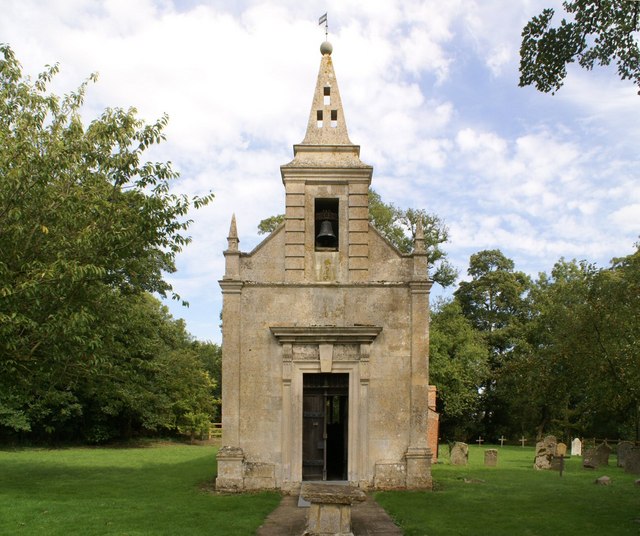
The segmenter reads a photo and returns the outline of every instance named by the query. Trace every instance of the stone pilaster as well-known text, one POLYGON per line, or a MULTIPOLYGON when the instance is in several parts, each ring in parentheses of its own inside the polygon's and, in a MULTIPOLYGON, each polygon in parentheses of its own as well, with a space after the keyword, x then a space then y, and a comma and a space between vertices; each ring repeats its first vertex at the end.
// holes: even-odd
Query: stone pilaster
POLYGON ((428 380, 429 312, 429 298, 431 283, 427 278, 427 272, 422 270, 422 266, 426 266, 426 254, 422 248, 418 247, 414 255, 414 281, 410 282, 411 306, 411 330, 412 334, 411 353, 411 399, 410 422, 410 443, 405 456, 406 460, 406 488, 411 489, 432 489, 431 467, 432 454, 427 442, 428 436, 429 389, 428 380))
POLYGON ((222 289, 223 298, 222 325, 222 376, 224 380, 222 387, 222 427, 223 433, 222 444, 228 446, 239 447, 240 391, 241 329, 242 324, 241 317, 241 293, 243 285, 242 281, 222 279, 219 283, 222 289))
POLYGON ((285 184, 286 193, 285 222, 285 280, 288 282, 298 282, 304 280, 305 270, 305 247, 306 233, 305 206, 305 181, 289 180, 285 184))
POLYGON ((349 281, 367 281, 369 273, 369 245, 368 228, 369 224, 368 219, 368 182, 352 182, 349 187, 348 210, 348 241, 349 247, 348 251, 349 281))

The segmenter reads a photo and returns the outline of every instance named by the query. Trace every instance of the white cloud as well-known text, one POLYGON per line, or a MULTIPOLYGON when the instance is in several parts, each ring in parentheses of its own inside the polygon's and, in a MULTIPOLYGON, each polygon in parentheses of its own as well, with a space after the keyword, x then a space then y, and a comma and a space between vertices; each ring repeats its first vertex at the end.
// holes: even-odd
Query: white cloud
POLYGON ((635 203, 623 207, 613 212, 610 216, 610 218, 615 225, 619 227, 624 231, 633 232, 640 236, 640 203, 635 203))
POLYGON ((0 25, 1 38, 11 44, 27 72, 35 75, 47 63, 61 62, 61 73, 53 87, 61 94, 74 88, 93 71, 100 71, 100 82, 88 90, 86 117, 93 117, 107 106, 134 106, 149 121, 166 112, 170 115, 167 142, 149 154, 153 159, 170 160, 183 173, 176 190, 187 193, 215 192, 213 204, 191 215, 193 243, 178 258, 179 272, 169 278, 192 306, 185 311, 171 305, 199 338, 218 339, 219 280, 224 268, 223 252, 232 212, 236 212, 242 249, 249 252, 261 239, 255 228, 260 219, 283 211, 284 195, 278 167, 292 158, 291 146, 304 138, 324 33, 316 18, 328 10, 334 61, 351 140, 361 146, 362 160, 375 166, 373 186, 391 203, 428 209, 444 218, 451 230, 450 255, 463 273, 470 253, 486 248, 499 248, 514 257, 517 267, 533 272, 548 270, 559 256, 585 258, 601 262, 626 253, 637 237, 640 200, 637 149, 640 139, 635 91, 605 72, 576 72, 555 98, 516 88, 521 25, 548 5, 542 0, 507 3, 496 0, 395 0, 391 1, 331 0, 322 6, 293 0, 199 1, 141 0, 136 2, 73 0, 5 0, 0 25), (464 113, 470 94, 480 109, 472 119, 464 113))

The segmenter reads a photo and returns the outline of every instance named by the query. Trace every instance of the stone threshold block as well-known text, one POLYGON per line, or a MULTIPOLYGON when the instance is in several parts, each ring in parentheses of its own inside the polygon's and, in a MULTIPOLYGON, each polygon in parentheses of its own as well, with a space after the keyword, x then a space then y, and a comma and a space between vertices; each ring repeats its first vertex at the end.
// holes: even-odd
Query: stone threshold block
POLYGON ((366 501, 366 496, 363 491, 353 486, 335 485, 319 483, 304 482, 301 488, 301 496, 307 501, 311 503, 308 513, 307 526, 304 536, 353 536, 351 528, 351 507, 353 503, 366 501))

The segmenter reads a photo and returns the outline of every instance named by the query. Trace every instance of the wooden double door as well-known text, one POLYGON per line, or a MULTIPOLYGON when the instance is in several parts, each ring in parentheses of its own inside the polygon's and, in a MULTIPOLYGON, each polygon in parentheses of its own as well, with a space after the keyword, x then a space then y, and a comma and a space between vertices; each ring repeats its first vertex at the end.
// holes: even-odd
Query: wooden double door
POLYGON ((304 373, 303 378, 303 459, 302 476, 303 480, 346 480, 348 468, 348 409, 349 373, 304 373))

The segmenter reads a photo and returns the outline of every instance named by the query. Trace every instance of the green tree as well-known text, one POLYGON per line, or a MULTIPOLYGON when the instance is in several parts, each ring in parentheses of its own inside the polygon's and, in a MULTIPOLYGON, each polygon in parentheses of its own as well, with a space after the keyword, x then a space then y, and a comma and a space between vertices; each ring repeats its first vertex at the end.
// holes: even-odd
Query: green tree
MULTIPOLYGON (((444 287, 452 285, 457 277, 457 272, 446 258, 446 254, 441 245, 449 240, 448 229, 440 218, 421 209, 400 209, 392 204, 384 203, 379 194, 372 189, 369 189, 369 220, 388 241, 402 253, 408 254, 412 252, 418 220, 422 222, 429 262, 433 270, 430 278, 444 287)), ((262 220, 258 226, 259 235, 273 232, 284 220, 284 215, 276 215, 262 220)))
POLYGON ((261 220, 258 226, 258 234, 268 234, 274 231, 278 226, 284 222, 285 214, 281 214, 279 215, 272 216, 265 219, 261 220))
POLYGON ((213 421, 217 423, 221 422, 221 414, 220 410, 221 396, 222 360, 222 348, 218 345, 212 342, 193 341, 192 348, 198 357, 202 368, 207 372, 209 376, 214 382, 215 386, 213 391, 215 410, 213 417, 213 421))
POLYGON ((451 440, 465 440, 477 431, 476 426, 481 408, 480 390, 488 376, 488 348, 482 335, 463 314, 459 304, 455 299, 448 302, 436 304, 431 316, 430 331, 430 382, 437 386, 440 417, 440 435, 451 440))
POLYGON ((554 9, 548 8, 528 22, 522 32, 522 42, 520 52, 520 86, 533 85, 540 91, 555 93, 563 84, 567 74, 567 65, 576 62, 582 67, 590 70, 596 65, 608 65, 615 62, 619 77, 624 80, 628 79, 640 87, 640 52, 635 34, 638 22, 638 3, 633 0, 575 0, 563 2, 563 7, 569 17, 561 20, 559 26, 554 27, 550 24, 555 13, 554 9))
POLYGON ((584 430, 579 423, 580 413, 574 410, 586 392, 583 380, 583 367, 588 364, 577 358, 581 352, 576 348, 583 336, 576 332, 582 312, 589 280, 595 267, 586 263, 568 262, 561 259, 553 268, 550 275, 543 273, 532 286, 530 294, 531 320, 525 325, 517 345, 502 372, 502 392, 515 427, 519 426, 521 433, 528 434, 535 430, 536 438, 548 433, 554 433, 566 438, 576 433, 583 434, 584 430))
POLYGON ((72 423, 64 428, 66 437, 83 437, 90 441, 98 442, 117 437, 129 438, 135 434, 179 431, 190 434, 200 433, 203 422, 210 423, 215 416, 216 382, 204 367, 182 320, 174 320, 165 306, 147 293, 123 296, 119 301, 109 304, 119 316, 103 327, 101 334, 103 345, 91 371, 80 378, 74 391, 82 410, 82 420, 78 423, 72 423))
POLYGON ((483 336, 489 349, 489 375, 481 389, 483 400, 483 410, 482 417, 485 434, 491 436, 509 432, 508 428, 510 423, 504 392, 501 385, 504 365, 512 358, 514 349, 521 339, 523 327, 530 317, 530 309, 528 295, 531 284, 530 278, 522 272, 515 271, 513 261, 505 256, 498 250, 485 250, 474 254, 470 258, 468 273, 472 280, 461 282, 454 295, 459 304, 464 315, 483 336))
POLYGON ((125 297, 149 291, 178 298, 162 274, 175 271, 174 257, 189 240, 187 212, 211 201, 211 195, 194 199, 172 193, 170 187, 178 176, 168 163, 143 161, 145 149, 164 140, 165 117, 150 125, 136 118, 136 110, 108 109, 85 128, 80 115, 87 84, 62 98, 48 92, 47 87, 59 68, 51 66, 34 80, 24 76, 12 50, 6 45, 0 46, 0 260, 0 427, 16 431, 52 430, 83 415, 77 387, 111 360, 109 342, 114 326, 122 327, 123 308, 130 306, 125 297))
POLYGON ((507 396, 510 415, 526 429, 536 429, 538 436, 549 431, 567 437, 574 434, 604 437, 629 437, 638 435, 640 390, 640 352, 637 345, 640 340, 640 324, 638 320, 640 308, 640 255, 637 251, 629 256, 613 260, 610 268, 600 269, 590 263, 560 260, 553 268, 550 275, 542 274, 533 286, 530 295, 533 316, 501 374, 501 384, 507 396))

